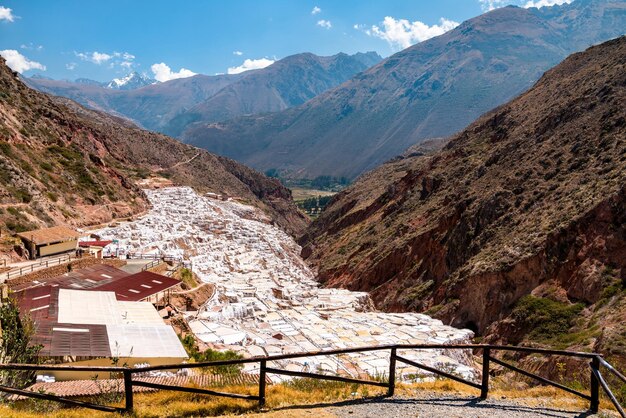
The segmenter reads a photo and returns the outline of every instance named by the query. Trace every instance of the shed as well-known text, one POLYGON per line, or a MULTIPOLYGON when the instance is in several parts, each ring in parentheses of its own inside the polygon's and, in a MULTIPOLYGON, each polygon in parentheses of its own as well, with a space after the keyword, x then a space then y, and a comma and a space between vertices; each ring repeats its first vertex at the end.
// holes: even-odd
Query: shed
POLYGON ((30 259, 35 259, 40 257, 52 255, 76 250, 78 246, 78 239, 80 235, 76 230, 63 226, 57 226, 55 227, 35 230, 18 233, 17 236, 22 240, 30 255, 30 259))
POLYGON ((80 241, 79 246, 83 251, 87 251, 91 255, 96 258, 102 258, 112 256, 111 252, 109 245, 114 242, 110 240, 106 241, 100 240, 95 240, 93 241, 80 241))

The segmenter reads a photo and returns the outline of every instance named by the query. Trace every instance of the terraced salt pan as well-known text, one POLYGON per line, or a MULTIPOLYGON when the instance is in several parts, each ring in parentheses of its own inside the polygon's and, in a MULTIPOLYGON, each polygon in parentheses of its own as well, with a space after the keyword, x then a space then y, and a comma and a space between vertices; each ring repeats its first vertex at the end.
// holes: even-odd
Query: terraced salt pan
MULTIPOLYGON (((414 313, 376 313, 367 293, 337 289, 320 289, 314 275, 300 257, 300 248, 290 236, 271 224, 268 218, 256 208, 232 201, 221 201, 198 195, 191 188, 168 188, 159 190, 145 190, 154 208, 141 219, 98 231, 103 239, 118 239, 120 253, 139 252, 184 257, 191 260, 193 270, 203 281, 216 284, 217 292, 199 311, 187 316, 188 325, 197 338, 219 349, 231 349, 248 356, 260 356, 330 349, 401 343, 416 344, 469 343, 473 335, 471 331, 455 329, 425 315, 414 313)), ((312 357, 278 362, 277 366, 296 371, 323 371, 333 373, 347 373, 354 376, 387 374, 389 351, 372 352, 329 357, 312 357)), ((470 353, 457 350, 409 351, 398 354, 425 364, 451 370, 467 378, 475 378, 475 370, 468 366, 470 353)), ((407 379, 419 373, 416 369, 398 364, 398 376, 407 379)))

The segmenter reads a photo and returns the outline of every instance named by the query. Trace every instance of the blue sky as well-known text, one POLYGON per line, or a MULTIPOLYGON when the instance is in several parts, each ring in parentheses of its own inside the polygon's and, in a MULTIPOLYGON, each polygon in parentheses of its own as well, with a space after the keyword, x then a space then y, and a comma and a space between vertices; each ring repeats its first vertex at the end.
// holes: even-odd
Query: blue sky
POLYGON ((570 0, 396 0, 377 1, 357 0, 313 1, 298 0, 182 1, 141 0, 127 1, 31 0, 27 1, 0 0, 0 52, 14 68, 28 76, 37 73, 56 79, 85 77, 101 81, 123 76, 133 70, 164 80, 196 73, 210 74, 234 72, 266 65, 277 59, 300 52, 311 52, 321 55, 375 51, 384 56, 449 29, 456 24, 482 13, 490 8, 511 4, 517 5, 562 3, 570 0))

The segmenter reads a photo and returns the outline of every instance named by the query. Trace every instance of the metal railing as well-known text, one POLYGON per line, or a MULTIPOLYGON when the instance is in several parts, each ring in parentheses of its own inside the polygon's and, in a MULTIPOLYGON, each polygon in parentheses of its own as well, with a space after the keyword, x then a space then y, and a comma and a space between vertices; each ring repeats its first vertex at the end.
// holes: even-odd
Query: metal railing
POLYGON ((51 259, 47 259, 38 261, 23 267, 12 269, 7 272, 3 273, 6 280, 8 280, 28 274, 32 272, 66 263, 71 262, 72 258, 71 254, 67 254, 62 256, 51 259))
POLYGON ((447 345, 421 344, 419 345, 390 345, 330 350, 231 360, 152 366, 136 368, 122 367, 70 366, 10 364, 0 365, 0 370, 37 371, 44 370, 99 372, 115 373, 123 376, 125 400, 124 408, 103 405, 69 399, 54 395, 29 391, 0 385, 0 391, 23 396, 48 400, 109 412, 132 412, 134 407, 133 396, 133 387, 142 387, 257 401, 261 407, 266 403, 266 376, 270 374, 344 382, 344 383, 368 385, 387 388, 386 396, 393 396, 395 391, 397 362, 403 363, 467 385, 480 391, 480 399, 488 398, 491 363, 497 364, 512 371, 567 392, 589 401, 589 412, 598 413, 601 387, 620 415, 626 418, 623 408, 614 395, 600 371, 600 366, 604 367, 626 384, 626 377, 607 362, 600 354, 524 347, 475 344, 447 345), (222 392, 201 388, 159 384, 133 379, 133 375, 155 371, 241 365, 259 362, 259 378, 258 395, 251 395, 222 392), (386 382, 315 373, 291 371, 268 367, 267 362, 307 357, 325 356, 367 352, 389 350, 390 354, 388 377, 386 382), (590 360, 590 393, 586 394, 517 367, 493 356, 496 351, 565 356, 590 360), (482 350, 482 375, 480 383, 473 382, 452 374, 417 362, 398 355, 398 350, 482 350))
POLYGON ((150 269, 155 267, 164 262, 163 260, 159 259, 155 259, 142 267, 141 270, 142 271, 146 271, 150 269))

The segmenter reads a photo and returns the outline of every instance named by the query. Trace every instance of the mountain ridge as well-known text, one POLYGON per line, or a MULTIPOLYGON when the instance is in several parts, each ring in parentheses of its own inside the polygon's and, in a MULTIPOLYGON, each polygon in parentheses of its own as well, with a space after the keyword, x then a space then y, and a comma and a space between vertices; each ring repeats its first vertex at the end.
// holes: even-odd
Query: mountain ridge
POLYGON ((264 210, 273 221, 292 234, 301 232, 307 221, 292 202, 290 192, 278 182, 227 158, 214 155, 181 143, 164 135, 146 131, 138 128, 128 120, 85 108, 69 99, 55 97, 30 89, 0 60, 0 202, 0 222, 5 230, 17 232, 43 226, 64 225, 80 226, 103 222, 140 213, 147 208, 147 200, 135 181, 154 175, 170 178, 175 184, 188 185, 201 192, 210 191, 237 197, 264 210))
POLYGON ((183 141, 234 158, 260 170, 279 169, 297 177, 312 178, 319 175, 354 177, 401 153, 415 143, 428 138, 447 136, 463 128, 483 113, 511 99, 529 87, 548 69, 579 48, 623 34, 626 26, 626 4, 610 0, 598 1, 578 0, 568 5, 537 9, 510 7, 500 8, 464 22, 450 32, 415 45, 393 55, 341 85, 320 95, 300 106, 276 113, 245 117, 223 122, 190 126, 181 136, 183 141), (602 27, 597 33, 586 29, 602 27))
POLYGON ((580 326, 570 321, 562 332, 579 336, 568 341, 565 335, 542 335, 541 343, 581 348, 598 341, 602 350, 616 350, 626 355, 626 345, 623 339, 626 289, 626 111, 626 36, 572 55, 544 75, 529 91, 488 113, 452 138, 441 152, 403 156, 363 175, 356 183, 337 195, 301 239, 304 257, 317 268, 323 285, 369 292, 378 307, 390 311, 418 310, 433 315, 452 325, 472 328, 488 341, 517 344, 533 334, 532 311, 538 306, 578 307, 580 326), (607 327, 600 334, 599 321, 607 327))
POLYGON ((337 85, 381 59, 375 52, 352 54, 338 54, 328 57, 322 57, 309 53, 296 54, 277 61, 269 67, 240 73, 210 76, 200 75, 155 84, 150 80, 139 75, 137 87, 121 90, 107 87, 106 83, 75 83, 59 80, 24 78, 25 82, 30 86, 44 92, 69 98, 95 110, 100 110, 134 121, 138 126, 176 136, 190 123, 200 120, 210 122, 226 119, 248 113, 263 113, 287 108, 301 103, 328 89, 337 85))

